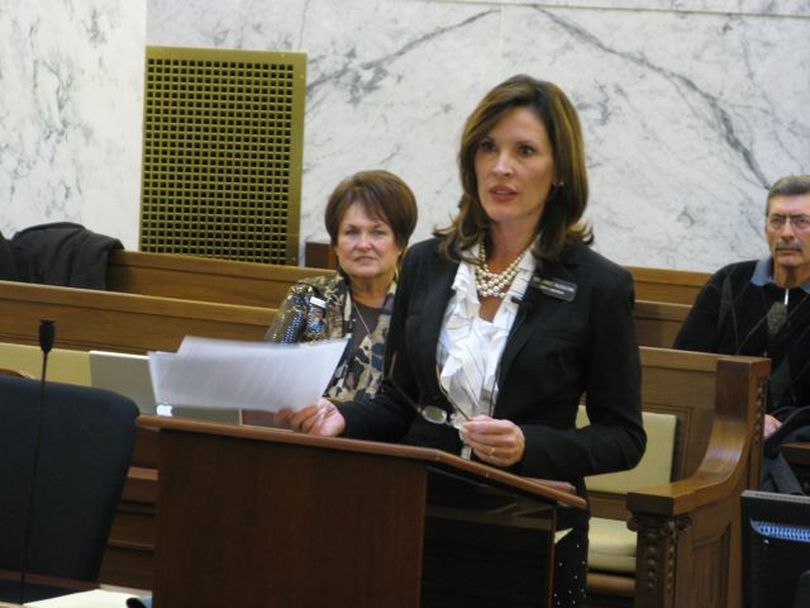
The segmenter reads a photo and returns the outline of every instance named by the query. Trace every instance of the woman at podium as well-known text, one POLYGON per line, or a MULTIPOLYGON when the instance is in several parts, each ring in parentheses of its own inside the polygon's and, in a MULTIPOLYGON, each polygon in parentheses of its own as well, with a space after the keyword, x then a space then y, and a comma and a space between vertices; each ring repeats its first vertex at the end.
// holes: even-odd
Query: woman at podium
MULTIPOLYGON (((378 395, 337 406, 327 399, 297 412, 285 411, 283 417, 292 428, 313 434, 408 442, 460 453, 520 475, 569 481, 584 495, 583 476, 632 468, 641 459, 646 441, 640 413, 640 366, 633 319, 633 285, 630 273, 590 249, 593 233, 581 220, 589 197, 583 142, 577 112, 562 90, 553 84, 520 74, 498 85, 487 94, 465 122, 458 159, 463 193, 452 224, 409 250, 403 263, 387 343, 385 380, 378 395), (575 417, 583 394, 591 426, 575 429, 575 417)), ((555 547, 554 606, 581 606, 584 596, 587 550, 587 512, 567 524, 572 528, 555 547)))

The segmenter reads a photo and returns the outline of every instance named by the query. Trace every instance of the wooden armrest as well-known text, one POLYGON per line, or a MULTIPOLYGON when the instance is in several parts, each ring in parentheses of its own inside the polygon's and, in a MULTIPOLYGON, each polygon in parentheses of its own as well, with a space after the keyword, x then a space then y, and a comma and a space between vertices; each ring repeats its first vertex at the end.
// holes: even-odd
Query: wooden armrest
POLYGON ((739 496, 744 489, 758 487, 760 467, 765 386, 770 369, 770 361, 765 359, 735 358, 717 360, 715 389, 715 416, 704 457, 691 476, 671 483, 627 494, 627 505, 632 514, 629 525, 637 534, 634 607, 639 608, 659 608, 663 606, 736 606, 742 604, 741 568, 738 551, 740 541, 739 516, 739 496))
MULTIPOLYGON (((696 472, 689 478, 627 494, 628 509, 634 513, 647 513, 672 517, 685 514, 727 497, 739 483, 742 476, 749 474, 749 460, 756 459, 756 476, 759 470, 759 447, 761 443, 762 413, 762 379, 767 378, 770 371, 770 361, 739 361, 722 359, 718 360, 715 419, 706 453, 696 472)), ((759 480, 750 480, 755 486, 759 480)))

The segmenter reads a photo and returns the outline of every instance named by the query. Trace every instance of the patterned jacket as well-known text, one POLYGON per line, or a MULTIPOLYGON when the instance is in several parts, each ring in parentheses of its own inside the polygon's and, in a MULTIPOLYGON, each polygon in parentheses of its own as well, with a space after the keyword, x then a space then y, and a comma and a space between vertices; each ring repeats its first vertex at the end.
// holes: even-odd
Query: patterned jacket
MULTIPOLYGON (((292 343, 341 338, 352 332, 352 306, 351 297, 346 279, 339 273, 304 279, 293 285, 277 313, 266 334, 266 341, 282 343, 292 343)), ((350 353, 350 342, 324 395, 337 401, 353 400, 376 394, 382 379, 385 347, 396 288, 396 281, 393 281, 388 291, 376 328, 364 338, 355 352, 350 353)))

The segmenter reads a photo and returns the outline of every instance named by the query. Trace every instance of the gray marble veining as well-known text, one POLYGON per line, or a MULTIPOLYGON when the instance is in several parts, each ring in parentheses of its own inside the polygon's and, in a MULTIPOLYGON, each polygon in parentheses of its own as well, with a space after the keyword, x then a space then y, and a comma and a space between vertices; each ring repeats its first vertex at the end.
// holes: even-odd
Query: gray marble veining
POLYGON ((145 37, 145 2, 105 0, 79 3, 64 0, 44 3, 12 3, 0 12, 0 134, 0 231, 9 236, 25 226, 54 221, 75 221, 101 233, 117 235, 133 247, 137 244, 139 197, 143 74, 143 49, 145 37))
MULTIPOLYGON (((672 9, 635 11, 592 8, 580 1, 576 9, 524 3, 435 2, 412 0, 359 2, 293 1, 266 4, 260 20, 277 22, 276 41, 284 25, 309 57, 302 225, 302 238, 325 238, 321 216, 327 195, 340 178, 363 167, 383 166, 399 174, 412 185, 421 204, 416 238, 426 238, 433 227, 444 225, 453 212, 459 193, 455 156, 463 120, 488 88, 513 73, 524 72, 557 82, 568 92, 580 111, 587 148, 593 198, 588 217, 595 229, 597 249, 625 264, 710 269, 734 259, 759 256, 763 253, 762 212, 766 186, 784 173, 808 171, 810 121, 800 111, 807 92, 810 20, 791 17, 772 18, 769 3, 727 4, 725 14, 698 3, 646 3, 646 8, 672 9)), ((187 12, 186 22, 196 24, 182 33, 153 25, 153 14, 176 14, 180 2, 155 0, 150 5, 149 41, 162 44, 212 45, 204 32, 228 19, 200 2, 187 12)), ((239 40, 247 48, 270 48, 259 36, 239 40)), ((802 3, 793 3, 790 10, 801 13, 802 3)))
POLYGON ((630 0, 519 2, 432 0, 188 0, 109 1, 76 6, 65 0, 50 11, 31 9, 0 10, 0 131, 0 231, 55 218, 94 223, 134 247, 137 242, 143 44, 305 51, 308 58, 301 238, 326 239, 322 216, 327 195, 341 178, 360 169, 382 167, 401 175, 413 188, 421 205, 416 240, 448 222, 460 194, 455 160, 462 123, 482 95, 494 84, 520 71, 559 83, 578 108, 585 136, 591 188, 588 218, 596 231, 596 249, 623 264, 711 270, 730 261, 762 255, 764 198, 768 184, 785 173, 810 172, 810 117, 805 110, 810 78, 810 0, 630 0))
MULTIPOLYGON (((705 13, 717 13, 770 16, 810 16, 810 2, 806 0, 544 0, 540 2, 531 2, 527 0, 501 0, 500 4, 527 5, 550 7, 583 8, 609 10, 651 11, 705 13)), ((492 4, 491 0, 438 0, 448 2, 481 3, 492 4)))

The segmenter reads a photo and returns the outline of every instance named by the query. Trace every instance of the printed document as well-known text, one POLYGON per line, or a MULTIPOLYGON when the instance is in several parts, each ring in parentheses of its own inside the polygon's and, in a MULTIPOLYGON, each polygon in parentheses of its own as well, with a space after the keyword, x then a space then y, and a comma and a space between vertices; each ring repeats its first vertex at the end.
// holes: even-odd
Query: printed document
POLYGON ((176 353, 158 351, 149 353, 149 368, 157 403, 166 405, 179 404, 201 407, 267 410, 273 412, 285 407, 296 410, 315 403, 322 396, 346 348, 347 339, 332 340, 297 344, 283 344, 212 339, 187 336, 176 353))

